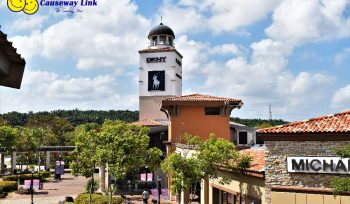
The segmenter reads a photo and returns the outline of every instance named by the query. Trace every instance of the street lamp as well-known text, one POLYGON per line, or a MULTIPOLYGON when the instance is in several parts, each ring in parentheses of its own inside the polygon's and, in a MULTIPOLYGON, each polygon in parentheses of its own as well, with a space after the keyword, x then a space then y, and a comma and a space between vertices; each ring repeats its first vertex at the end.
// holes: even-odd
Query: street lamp
POLYGON ((31 173, 31 183, 30 187, 31 197, 31 204, 34 204, 33 195, 34 191, 33 190, 33 182, 34 170, 32 170, 31 173))
POLYGON ((158 197, 157 204, 160 204, 160 200, 161 190, 161 179, 160 175, 157 176, 158 186, 158 197))

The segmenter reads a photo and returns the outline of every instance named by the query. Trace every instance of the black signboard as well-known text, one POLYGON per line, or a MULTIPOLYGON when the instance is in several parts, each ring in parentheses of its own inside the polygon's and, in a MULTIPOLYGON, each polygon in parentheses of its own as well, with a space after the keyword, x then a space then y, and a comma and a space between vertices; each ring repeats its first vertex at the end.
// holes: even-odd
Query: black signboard
POLYGON ((165 91, 165 71, 149 71, 148 74, 148 91, 158 90, 161 91, 165 91))

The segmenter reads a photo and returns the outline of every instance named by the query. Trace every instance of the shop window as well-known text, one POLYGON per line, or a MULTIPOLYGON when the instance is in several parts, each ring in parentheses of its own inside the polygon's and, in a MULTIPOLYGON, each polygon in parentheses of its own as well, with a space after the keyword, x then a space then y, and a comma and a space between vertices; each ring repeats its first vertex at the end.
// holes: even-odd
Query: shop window
POLYGON ((205 115, 220 115, 220 108, 218 107, 206 107, 205 110, 205 115))
POLYGON ((221 198, 221 204, 236 204, 236 196, 230 193, 224 191, 220 191, 222 192, 221 196, 222 200, 221 198))
POLYGON ((247 144, 248 143, 247 132, 243 131, 241 132, 239 132, 239 141, 238 139, 239 143, 240 144, 247 144))
POLYGON ((261 137, 257 135, 256 138, 256 144, 264 144, 264 142, 262 138, 263 137, 261 137))

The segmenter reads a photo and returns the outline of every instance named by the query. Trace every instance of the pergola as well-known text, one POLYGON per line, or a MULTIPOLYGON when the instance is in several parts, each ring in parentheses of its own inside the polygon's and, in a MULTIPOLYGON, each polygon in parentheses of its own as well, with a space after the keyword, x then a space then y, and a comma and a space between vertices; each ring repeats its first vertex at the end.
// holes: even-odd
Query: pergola
MULTIPOLYGON (((50 154, 55 152, 58 153, 66 153, 74 150, 75 148, 75 146, 42 146, 38 148, 38 152, 45 152, 45 169, 48 169, 50 166, 50 154)), ((11 162, 11 170, 13 173, 13 171, 16 167, 17 151, 13 151, 12 153, 11 162)), ((4 164, 5 150, 2 148, 0 148, 1 160, 0 168, 3 173, 4 168, 4 164)))

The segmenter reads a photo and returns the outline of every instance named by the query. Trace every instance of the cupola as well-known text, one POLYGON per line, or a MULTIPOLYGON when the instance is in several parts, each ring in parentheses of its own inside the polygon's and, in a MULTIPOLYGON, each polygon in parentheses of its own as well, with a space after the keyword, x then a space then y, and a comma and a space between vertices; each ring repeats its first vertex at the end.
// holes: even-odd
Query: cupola
POLYGON ((159 24, 159 25, 155 27, 150 31, 148 35, 148 39, 150 40, 150 48, 153 47, 159 48, 160 47, 167 47, 169 46, 174 47, 174 42, 175 36, 173 30, 169 27, 165 25, 162 23, 159 24))

